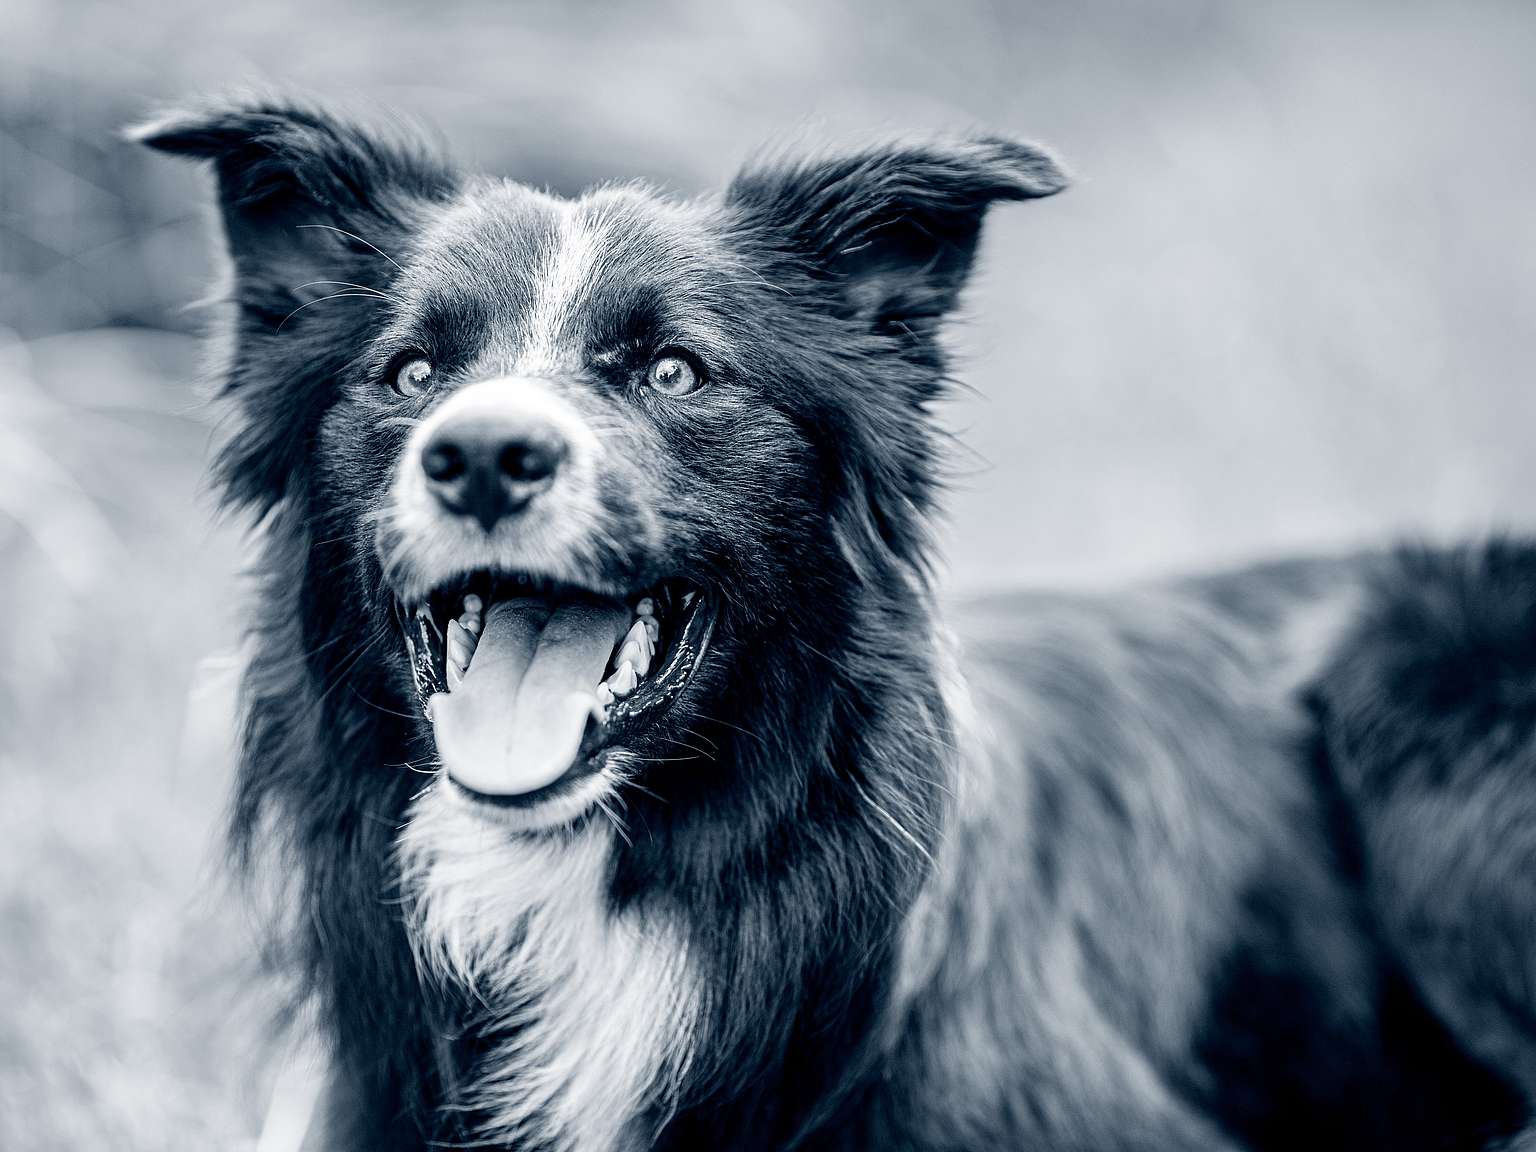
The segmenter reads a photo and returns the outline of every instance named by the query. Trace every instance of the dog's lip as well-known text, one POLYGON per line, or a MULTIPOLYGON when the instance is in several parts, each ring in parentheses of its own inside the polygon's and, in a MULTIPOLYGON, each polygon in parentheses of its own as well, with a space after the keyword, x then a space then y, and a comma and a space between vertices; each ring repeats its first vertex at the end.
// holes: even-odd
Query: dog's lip
POLYGON ((505 794, 486 793, 463 783, 448 772, 443 772, 444 779, 461 797, 473 803, 503 810, 528 810, 558 799, 568 793, 582 780, 597 773, 601 767, 596 761, 580 754, 576 761, 557 779, 542 787, 525 793, 505 794))

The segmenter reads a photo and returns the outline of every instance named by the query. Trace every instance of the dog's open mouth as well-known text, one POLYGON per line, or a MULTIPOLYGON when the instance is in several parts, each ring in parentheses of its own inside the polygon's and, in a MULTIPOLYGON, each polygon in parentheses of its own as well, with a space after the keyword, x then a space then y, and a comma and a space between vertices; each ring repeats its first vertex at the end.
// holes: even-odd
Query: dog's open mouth
POLYGON ((680 694, 707 647, 714 619, 703 590, 682 581, 668 580, 626 602, 574 586, 557 584, 524 575, 480 571, 442 585, 419 604, 395 603, 418 693, 432 725, 439 758, 452 781, 483 799, 518 806, 534 803, 575 777, 596 770, 603 751, 640 735, 680 694))

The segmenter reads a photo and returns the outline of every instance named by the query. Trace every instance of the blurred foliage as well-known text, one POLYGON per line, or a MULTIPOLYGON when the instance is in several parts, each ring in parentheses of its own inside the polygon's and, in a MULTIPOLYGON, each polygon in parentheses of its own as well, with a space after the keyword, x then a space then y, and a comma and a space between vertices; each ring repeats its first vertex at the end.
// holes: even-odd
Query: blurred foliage
POLYGON ((646 0, 636 4, 318 0, 219 6, 192 0, 7 0, 0 17, 0 590, 10 606, 0 652, 0 1148, 204 1149, 249 1146, 264 1096, 261 1016, 270 1000, 239 905, 221 886, 213 846, 228 775, 239 614, 238 534, 215 523, 197 485, 216 417, 198 403, 195 302, 213 281, 206 174, 121 144, 116 132, 161 104, 239 85, 294 87, 368 107, 382 104, 431 124, 464 162, 562 190, 635 174, 688 193, 717 183, 763 142, 979 126, 1055 143, 1082 177, 1066 197, 996 214, 958 343, 970 391, 949 410, 973 451, 957 461, 952 549, 957 582, 1108 577, 1283 548, 1340 546, 1395 530, 1439 532, 1532 522, 1536 264, 1536 9, 1524 0, 1144 0, 972 0, 943 6, 883 1, 646 0))
POLYGON ((186 338, 145 329, 103 329, 0 346, 0 595, 11 607, 0 641, 0 1023, 0 1148, 150 1150, 236 1147, 254 1128, 263 1073, 264 1014, 274 1007, 254 959, 256 937, 213 864, 216 823, 228 782, 235 668, 230 572, 235 568, 235 540, 211 528, 197 486, 209 430, 188 402, 193 346, 186 338))

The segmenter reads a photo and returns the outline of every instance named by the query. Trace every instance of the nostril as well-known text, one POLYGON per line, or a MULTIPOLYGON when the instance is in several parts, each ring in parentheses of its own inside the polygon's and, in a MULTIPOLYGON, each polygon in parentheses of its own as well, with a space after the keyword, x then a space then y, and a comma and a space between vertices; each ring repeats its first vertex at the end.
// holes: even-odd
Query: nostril
POLYGON ((563 445, 553 442, 535 442, 508 443, 498 455, 498 466, 505 476, 515 481, 534 482, 548 478, 556 471, 564 455, 563 445))
POLYGON ((429 479, 436 482, 449 482, 457 479, 465 473, 468 466, 463 451, 456 445, 450 442, 440 442, 434 441, 424 448, 421 455, 421 467, 429 479))

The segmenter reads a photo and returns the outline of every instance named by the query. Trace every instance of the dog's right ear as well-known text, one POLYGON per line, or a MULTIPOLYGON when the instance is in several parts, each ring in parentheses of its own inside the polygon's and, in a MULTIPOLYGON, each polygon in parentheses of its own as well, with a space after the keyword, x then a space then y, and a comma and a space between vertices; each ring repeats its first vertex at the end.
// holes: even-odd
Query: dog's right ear
POLYGON ((320 111, 285 102, 235 99, 166 115, 129 131, 130 138, 160 151, 213 162, 226 243, 235 268, 237 301, 248 316, 277 324, 307 297, 305 291, 315 281, 351 281, 379 289, 398 269, 386 253, 427 201, 443 198, 456 186, 450 170, 414 141, 396 140, 320 111))
POLYGON ((230 502, 264 513, 304 482, 307 447, 335 393, 336 382, 381 316, 377 303, 387 299, 408 239, 434 203, 450 196, 458 184, 449 170, 417 144, 359 128, 342 119, 287 102, 236 100, 168 115, 129 132, 130 138, 165 152, 211 162, 216 175, 218 204, 234 275, 229 290, 236 311, 225 342, 224 391, 236 401, 241 417, 214 468, 230 502), (307 306, 344 296, 322 309, 307 306))

